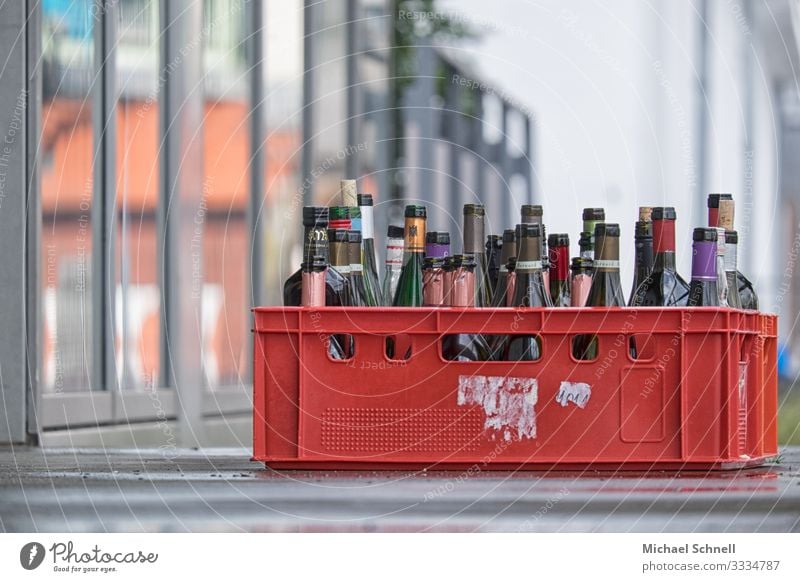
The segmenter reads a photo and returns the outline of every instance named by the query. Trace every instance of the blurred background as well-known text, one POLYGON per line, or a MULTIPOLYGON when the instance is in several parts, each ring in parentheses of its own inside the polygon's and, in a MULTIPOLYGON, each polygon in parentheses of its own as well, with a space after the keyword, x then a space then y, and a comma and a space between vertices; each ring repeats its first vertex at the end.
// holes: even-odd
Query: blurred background
POLYGON ((780 314, 781 440, 800 442, 800 398, 791 387, 800 367, 796 321, 800 306, 796 261, 800 246, 800 57, 800 3, 795 0, 621 0, 617 2, 537 0, 264 0, 45 0, 30 5, 24 22, 30 75, 19 94, 29 138, 28 209, 35 298, 28 297, 26 362, 21 427, 10 440, 36 437, 43 445, 104 446, 250 445, 251 375, 250 306, 278 304, 284 279, 300 265, 301 206, 334 203, 342 178, 358 178, 360 191, 375 195, 379 254, 387 224, 401 224, 403 203, 418 200, 429 206, 429 228, 460 238, 462 204, 485 203, 489 233, 514 226, 522 203, 543 204, 548 232, 569 232, 575 257, 583 207, 603 206, 608 220, 623 225, 623 281, 632 277, 633 226, 639 206, 671 205, 678 209, 678 270, 690 273, 691 228, 705 224, 707 193, 731 191, 736 199, 740 268, 756 285, 763 310, 780 314))

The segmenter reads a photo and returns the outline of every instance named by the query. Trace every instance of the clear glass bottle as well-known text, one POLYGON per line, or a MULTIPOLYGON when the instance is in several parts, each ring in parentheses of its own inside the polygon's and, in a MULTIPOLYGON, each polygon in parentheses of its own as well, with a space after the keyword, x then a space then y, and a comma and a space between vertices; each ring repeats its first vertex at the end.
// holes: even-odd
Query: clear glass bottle
POLYGON ((726 251, 725 246, 725 229, 717 226, 717 240, 716 255, 717 289, 719 301, 719 306, 724 307, 728 307, 728 287, 725 269, 725 257, 726 251))
MULTIPOLYGON (((758 298, 752 284, 737 268, 736 275, 736 285, 729 287, 729 293, 731 288, 736 288, 738 292, 741 308, 746 309, 758 310, 758 298)), ((718 205, 719 209, 718 218, 718 226, 725 228, 728 231, 734 231, 734 222, 735 204, 731 197, 720 199, 718 205)), ((738 234, 737 236, 737 250, 738 248, 738 234)))
POLYGON ((725 230, 725 246, 724 267, 728 290, 727 298, 728 304, 731 308, 742 309, 741 299, 738 290, 737 274, 738 250, 738 232, 731 230, 725 230))

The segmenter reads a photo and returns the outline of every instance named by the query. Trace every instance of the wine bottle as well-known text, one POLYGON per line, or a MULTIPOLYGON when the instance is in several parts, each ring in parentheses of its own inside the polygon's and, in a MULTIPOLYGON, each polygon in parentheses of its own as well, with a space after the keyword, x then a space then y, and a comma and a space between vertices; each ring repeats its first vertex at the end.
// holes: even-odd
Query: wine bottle
POLYGON ((329 210, 329 228, 333 229, 348 230, 352 230, 351 208, 343 206, 331 206, 329 210))
POLYGON ((593 267, 593 263, 592 259, 581 257, 576 257, 572 259, 571 270, 572 279, 571 280, 571 307, 582 307, 586 306, 586 301, 591 288, 593 267))
MULTIPOLYGON (((301 263, 302 281, 302 295, 301 304, 305 307, 322 307, 326 305, 326 272, 329 268, 328 264, 328 260, 326 256, 319 255, 312 257, 312 260, 301 263)), ((330 336, 326 339, 328 346, 328 352, 331 358, 341 360, 346 358, 344 350, 336 336, 330 336)))
POLYGON ((343 289, 339 306, 352 306, 352 294, 350 280, 350 266, 348 250, 348 231, 344 229, 335 229, 331 228, 327 230, 328 235, 330 254, 330 261, 331 269, 341 274, 344 280, 343 289))
POLYGON ((511 298, 507 296, 508 278, 508 262, 510 258, 516 256, 516 244, 515 231, 512 229, 507 229, 503 232, 501 253, 499 260, 499 270, 497 282, 493 290, 493 297, 492 306, 497 307, 506 307, 511 298))
POLYGON ((727 301, 730 308, 741 309, 742 307, 741 299, 738 290, 737 274, 738 248, 738 232, 731 230, 725 230, 725 245, 724 268, 728 288, 727 301))
POLYGON ((451 305, 452 289, 452 281, 454 270, 453 259, 452 254, 442 259, 443 263, 442 267, 443 273, 443 304, 448 306, 451 305))
POLYGON ((374 229, 373 198, 371 194, 358 194, 357 198, 361 216, 362 250, 362 262, 367 306, 378 306, 383 304, 382 292, 378 272, 374 236, 374 229))
POLYGON ((494 290, 496 289, 499 276, 500 264, 500 256, 502 252, 502 244, 503 246, 502 236, 496 235, 488 235, 485 246, 485 252, 487 259, 487 267, 491 293, 492 297, 492 301, 494 304, 494 290))
POLYGON ((404 249, 404 232, 403 227, 393 225, 389 225, 387 230, 386 249, 386 259, 382 290, 384 305, 392 305, 396 294, 397 285, 399 280, 402 268, 404 249))
MULTIPOLYGON (((619 270, 619 251, 620 229, 619 224, 607 223, 598 223, 595 227, 594 239, 595 243, 595 258, 593 262, 593 274, 591 287, 586 302, 587 307, 620 307, 625 305, 619 270)), ((573 353, 578 359, 593 360, 597 358, 598 352, 598 339, 596 335, 585 335, 575 336, 573 344, 573 353)))
POLYGON ((587 259, 591 261, 593 258, 593 250, 592 233, 586 232, 581 232, 579 239, 579 250, 580 248, 579 256, 580 258, 587 259))
POLYGON ((360 231, 350 229, 347 233, 348 246, 347 244, 347 253, 349 265, 350 295, 350 306, 363 307, 368 305, 362 261, 362 236, 360 231))
POLYGON ((587 254, 586 258, 594 259, 594 252, 596 247, 595 230, 596 225, 605 221, 605 212, 603 208, 584 208, 582 213, 583 223, 583 232, 588 232, 590 237, 589 244, 589 249, 590 254, 587 254))
MULTIPOLYGON (((453 256, 454 269, 452 280, 451 306, 458 308, 475 307, 475 294, 477 286, 474 280, 476 275, 477 261, 475 255, 471 254, 453 256)), ((491 352, 488 344, 482 335, 461 333, 445 335, 442 341, 442 355, 445 360, 452 361, 486 361, 491 359, 491 352)))
POLYGON ((650 274, 638 287, 630 303, 631 306, 685 306, 688 298, 689 286, 683 278, 676 272, 675 247, 675 229, 676 213, 674 207, 655 207, 652 211, 653 242, 655 255, 653 268, 650 274))
POLYGON ((425 256, 428 257, 444 258, 450 255, 450 236, 448 232, 429 231, 426 235, 425 250, 425 256))
POLYGON ((424 259, 423 268, 423 305, 430 307, 439 307, 444 305, 444 273, 443 269, 444 259, 442 258, 429 256, 424 259))
POLYGON ((650 220, 652 208, 641 207, 640 210, 640 217, 635 226, 635 249, 634 276, 631 291, 629 295, 629 305, 634 305, 637 290, 640 286, 650 275, 654 265, 654 252, 652 223, 650 220))
POLYGON ((512 304, 516 288, 516 269, 517 257, 513 256, 508 259, 506 266, 507 274, 507 284, 505 294, 506 298, 506 302, 504 306, 508 307, 512 306, 512 304))
POLYGON ((716 260, 717 232, 715 228, 695 228, 693 232, 693 243, 692 276, 687 304, 692 307, 697 306, 719 306, 719 299, 717 287, 717 264, 716 260))
POLYGON ((552 234, 548 236, 549 250, 549 255, 551 268, 550 287, 550 296, 554 307, 569 307, 571 304, 571 289, 569 271, 569 238, 568 234, 552 234))
POLYGON ((424 257, 424 244, 426 233, 426 207, 421 205, 407 205, 405 209, 405 239, 404 244, 405 248, 403 265, 393 303, 394 306, 422 306, 422 269, 424 257))
POLYGON ((708 195, 707 201, 708 213, 708 227, 713 228, 720 226, 719 221, 719 214, 720 202, 723 200, 732 200, 732 195, 729 193, 713 193, 708 195))
POLYGON ((725 270, 725 229, 720 227, 716 227, 717 235, 716 258, 717 287, 719 306, 724 307, 728 307, 728 288, 725 270))
POLYGON ((463 208, 464 221, 463 230, 464 235, 463 246, 463 254, 474 255, 476 263, 475 272, 475 307, 487 307, 491 305, 491 289, 484 245, 484 222, 485 210, 482 204, 465 204, 463 208))
POLYGON ((542 253, 542 272, 545 288, 549 295, 549 270, 550 268, 547 247, 547 238, 543 221, 543 207, 540 205, 522 205, 521 210, 521 224, 538 224, 541 226, 540 235, 540 249, 542 253))
MULTIPOLYGON (((738 291, 741 308, 746 309, 758 310, 758 298, 751 282, 737 269, 736 276, 736 283, 735 287, 738 291)), ((720 199, 719 205, 718 225, 730 231, 734 230, 734 222, 735 204, 731 197, 727 199, 720 199)), ((738 247, 738 234, 737 236, 737 249, 738 247)))
MULTIPOLYGON (((328 225, 329 219, 329 212, 327 207, 316 207, 311 206, 303 208, 304 241, 303 252, 303 262, 311 263, 314 256, 324 256, 327 262, 329 255, 328 225)), ((340 306, 345 304, 345 296, 347 292, 347 282, 344 276, 336 269, 330 268, 325 271, 326 288, 325 286, 326 306, 340 306)), ((283 293, 284 306, 300 306, 302 301, 302 269, 299 269, 285 281, 283 293)))
MULTIPOLYGON (((541 253, 541 231, 542 225, 538 224, 521 224, 518 255, 515 267, 516 281, 514 294, 511 307, 552 307, 553 303, 545 287, 542 270, 541 253)), ((503 336, 503 348, 495 348, 495 354, 502 353, 502 360, 521 361, 531 361, 541 359, 541 341, 538 336, 528 335, 518 335, 516 336, 503 336)))

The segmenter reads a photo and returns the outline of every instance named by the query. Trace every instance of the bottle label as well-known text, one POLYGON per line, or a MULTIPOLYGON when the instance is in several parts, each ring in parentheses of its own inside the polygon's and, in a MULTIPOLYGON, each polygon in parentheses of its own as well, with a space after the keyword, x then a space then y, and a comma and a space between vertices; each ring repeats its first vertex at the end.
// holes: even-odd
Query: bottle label
POLYGON ((542 270, 542 260, 533 260, 531 261, 517 261, 516 266, 516 271, 525 270, 542 270))
POLYGON ((349 269, 351 273, 362 273, 363 271, 363 266, 359 263, 352 263, 349 265, 349 269))
POLYGON ((724 261, 726 271, 733 272, 737 272, 738 253, 738 249, 736 244, 726 243, 724 261))
POLYGON ((704 281, 717 281, 717 276, 716 267, 717 263, 716 250, 716 243, 709 241, 695 241, 693 245, 692 274, 692 279, 704 281))
POLYGON ((593 266, 598 269, 619 269, 620 264, 618 260, 614 260, 594 259, 593 266))
POLYGON ((396 266, 400 267, 402 265, 404 246, 401 240, 397 239, 389 239, 386 249, 386 265, 392 267, 396 266))
POLYGON ((405 250, 411 252, 420 252, 424 251, 425 238, 426 234, 426 223, 424 218, 411 218, 407 217, 405 220, 405 250))
POLYGON ((333 267, 343 275, 345 275, 349 274, 351 270, 350 265, 338 265, 333 267))
POLYGON ((499 273, 508 273, 508 269, 506 265, 501 265, 499 269, 499 273))

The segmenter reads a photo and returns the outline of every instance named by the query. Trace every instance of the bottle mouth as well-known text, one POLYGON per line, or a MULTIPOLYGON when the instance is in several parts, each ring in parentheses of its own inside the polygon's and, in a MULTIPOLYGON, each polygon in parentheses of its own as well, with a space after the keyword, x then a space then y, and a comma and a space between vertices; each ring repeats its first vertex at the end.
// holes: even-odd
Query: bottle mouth
POLYGON ((393 225, 389 225, 387 231, 387 238, 403 239, 404 235, 404 228, 400 226, 393 225))
POLYGON ((421 205, 406 205, 404 216, 407 218, 426 218, 427 214, 427 210, 425 206, 421 205))
POLYGON ((307 227, 326 227, 329 220, 329 211, 328 207, 309 206, 303 208, 303 225, 307 227))
POLYGON ((732 200, 733 198, 732 194, 728 193, 709 193, 707 201, 707 208, 719 208, 720 200, 732 200))
POLYGON ((605 213, 603 208, 584 208, 583 211, 582 217, 584 221, 589 221, 598 220, 602 221, 605 220, 605 213))
POLYGON ((693 230, 693 241, 698 242, 717 242, 718 238, 717 232, 716 228, 698 227, 693 230))
POLYGON ((425 240, 426 244, 450 245, 450 236, 448 232, 443 232, 431 231, 426 233, 426 238, 425 240))
POLYGON ((465 216, 468 215, 485 216, 485 209, 483 205, 477 204, 465 204, 463 208, 463 212, 465 216))
POLYGON ((561 247, 569 247, 569 235, 564 233, 553 233, 548 236, 547 241, 548 246, 552 248, 561 247))
POLYGON ((599 223, 595 225, 595 239, 602 237, 620 237, 620 228, 619 224, 615 223, 599 223))
POLYGON ((536 223, 524 223, 516 226, 518 238, 540 238, 543 232, 540 224, 536 223))
POLYGON ((357 202, 358 206, 373 206, 374 202, 373 201, 373 196, 370 194, 363 193, 365 194, 357 194, 357 202))
POLYGON ((652 220, 676 220, 676 212, 674 207, 654 207, 651 216, 652 220))

